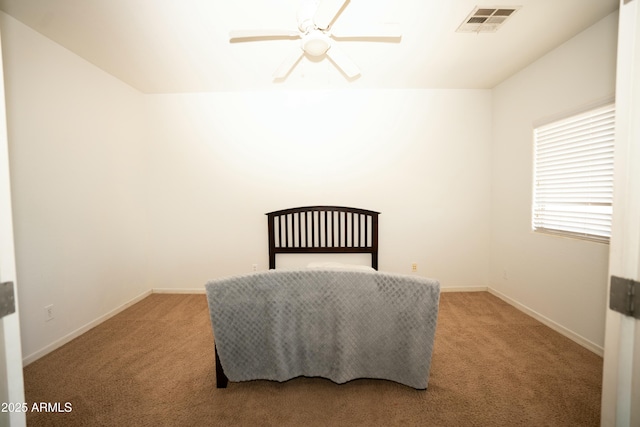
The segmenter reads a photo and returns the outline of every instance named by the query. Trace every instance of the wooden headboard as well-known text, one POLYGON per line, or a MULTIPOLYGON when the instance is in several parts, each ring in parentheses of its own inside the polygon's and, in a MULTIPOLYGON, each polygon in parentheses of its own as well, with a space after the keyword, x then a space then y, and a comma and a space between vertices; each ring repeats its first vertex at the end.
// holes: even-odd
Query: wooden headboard
POLYGON ((371 253, 371 267, 378 270, 378 212, 363 209, 335 206, 308 206, 281 210, 268 213, 269 261, 269 269, 275 269, 276 263, 276 254, 281 253, 371 253))

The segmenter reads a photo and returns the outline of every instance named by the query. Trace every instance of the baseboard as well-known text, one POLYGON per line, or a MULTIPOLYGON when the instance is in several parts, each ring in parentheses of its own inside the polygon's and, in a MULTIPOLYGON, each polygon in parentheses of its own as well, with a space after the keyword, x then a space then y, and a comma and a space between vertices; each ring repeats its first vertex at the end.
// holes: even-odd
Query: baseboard
MULTIPOLYGON (((154 288, 145 292, 102 316, 28 356, 23 358, 23 366, 26 366, 74 339, 103 322, 119 313, 153 293, 166 294, 205 294, 205 288, 154 288)), ((441 288, 441 292, 478 292, 487 291, 497 297, 535 319, 594 353, 602 357, 604 353, 604 348, 581 336, 535 311, 492 288, 484 286, 478 286, 476 287, 447 287, 441 288)))
POLYGON ((488 287, 484 286, 474 286, 470 287, 441 287, 440 290, 442 292, 479 292, 488 291, 488 287))
POLYGON ((518 302, 496 290, 489 287, 488 292, 537 320, 564 336, 596 354, 603 357, 604 352, 604 348, 581 336, 528 307, 518 302))
POLYGON ((150 293, 167 294, 205 294, 205 288, 185 288, 187 289, 179 288, 153 288, 150 293))
POLYGON ((149 290, 144 292, 140 295, 125 303, 111 311, 61 338, 41 349, 23 358, 23 366, 26 366, 67 343, 119 313, 150 295, 153 291, 149 290))

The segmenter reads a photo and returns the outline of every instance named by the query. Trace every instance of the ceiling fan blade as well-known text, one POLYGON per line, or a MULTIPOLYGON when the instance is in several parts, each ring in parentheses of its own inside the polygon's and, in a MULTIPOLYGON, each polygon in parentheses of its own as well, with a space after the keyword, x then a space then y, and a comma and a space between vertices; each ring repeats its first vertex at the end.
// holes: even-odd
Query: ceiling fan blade
POLYGON ((229 39, 232 40, 246 39, 265 38, 285 38, 300 37, 299 31, 295 30, 269 29, 257 29, 253 30, 233 30, 229 32, 229 39))
POLYGON ((400 30, 400 25, 395 23, 386 23, 384 24, 380 24, 368 25, 352 27, 337 31, 332 29, 331 33, 334 38, 389 38, 398 39, 402 37, 402 34, 400 30))
POLYGON ((274 73, 273 76, 274 79, 284 79, 292 70, 304 54, 304 50, 297 48, 296 52, 285 59, 274 73))
POLYGON ((327 29, 336 18, 349 1, 350 0, 321 0, 315 13, 313 21, 318 28, 323 29, 327 29))
POLYGON ((334 43, 329 49, 326 54, 345 75, 350 78, 357 77, 360 73, 360 71, 356 64, 341 50, 334 43))

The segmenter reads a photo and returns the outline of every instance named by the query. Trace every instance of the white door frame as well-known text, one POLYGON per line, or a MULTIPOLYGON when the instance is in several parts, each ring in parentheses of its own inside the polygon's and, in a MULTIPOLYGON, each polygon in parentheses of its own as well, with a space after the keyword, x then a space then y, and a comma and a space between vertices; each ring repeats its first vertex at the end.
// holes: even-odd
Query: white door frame
MULTIPOLYGON (((9 169, 5 97, 1 46, 0 49, 0 282, 14 282, 15 312, 0 319, 0 399, 0 403, 9 403, 18 404, 25 403, 23 373, 22 355, 18 309, 12 214, 9 169)), ((13 427, 19 427, 26 426, 26 414, 20 410, 21 406, 13 405, 5 409, 14 409, 14 412, 0 412, 0 425, 7 425, 13 427)))
MULTIPOLYGON (((610 275, 640 282, 640 0, 620 0, 616 89, 616 140, 615 151, 613 221, 610 248, 610 275)), ((612 311, 607 307, 605 335, 601 426, 640 426, 640 320, 612 311)), ((636 294, 640 294, 640 286, 636 286, 636 294)))

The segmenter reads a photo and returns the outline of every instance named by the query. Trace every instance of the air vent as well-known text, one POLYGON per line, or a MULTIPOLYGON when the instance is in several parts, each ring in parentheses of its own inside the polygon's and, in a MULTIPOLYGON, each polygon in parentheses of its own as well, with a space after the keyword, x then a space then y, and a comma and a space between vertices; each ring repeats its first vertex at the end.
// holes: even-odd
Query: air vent
POLYGON ((521 8, 521 6, 503 7, 497 7, 491 8, 484 6, 482 7, 476 7, 466 18, 456 31, 465 33, 476 32, 474 33, 485 32, 496 32, 515 12, 521 8))

